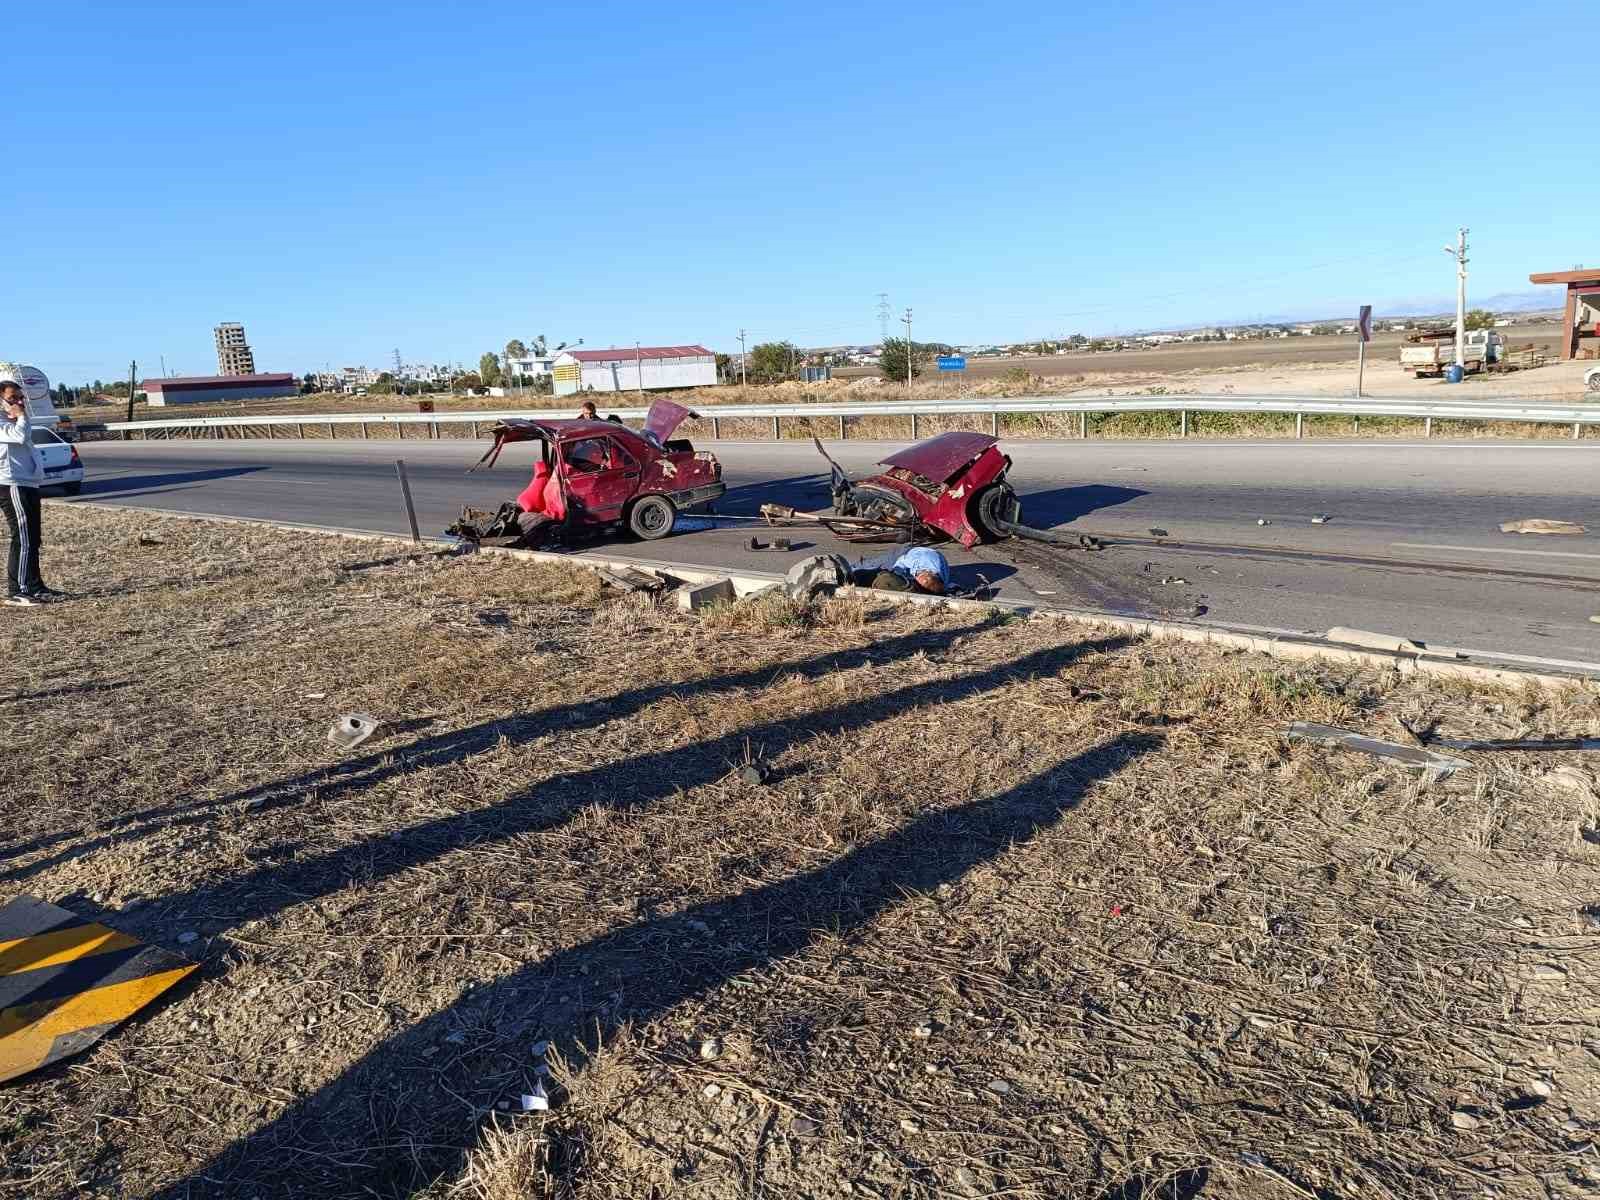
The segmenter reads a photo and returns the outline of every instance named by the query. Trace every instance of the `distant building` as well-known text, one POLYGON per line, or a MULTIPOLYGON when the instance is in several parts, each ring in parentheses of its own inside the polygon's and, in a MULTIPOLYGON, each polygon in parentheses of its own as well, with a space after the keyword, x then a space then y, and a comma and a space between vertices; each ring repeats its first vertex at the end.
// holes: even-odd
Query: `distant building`
POLYGON ((225 322, 215 327, 214 336, 219 373, 224 376, 250 376, 256 374, 253 354, 247 342, 243 325, 237 322, 225 322))
POLYGON ((552 366, 555 395, 570 395, 580 391, 619 392, 712 386, 717 383, 715 354, 702 345, 615 348, 602 350, 569 350, 555 357, 552 366))
POLYGON ((522 357, 506 357, 503 362, 503 373, 511 379, 525 378, 530 380, 553 375, 556 361, 562 355, 558 354, 530 355, 522 357))
POLYGON ((299 393, 299 384, 294 375, 287 373, 196 377, 155 378, 146 380, 140 385, 146 394, 148 404, 156 407, 185 403, 216 403, 258 398, 293 396, 299 393))

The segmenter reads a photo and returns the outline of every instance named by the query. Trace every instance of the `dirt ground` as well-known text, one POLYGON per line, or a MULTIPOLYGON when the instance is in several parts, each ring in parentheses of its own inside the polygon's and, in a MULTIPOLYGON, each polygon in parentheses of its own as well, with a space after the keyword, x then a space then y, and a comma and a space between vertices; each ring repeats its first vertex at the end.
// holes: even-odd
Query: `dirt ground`
POLYGON ((1515 692, 1319 663, 1299 665, 1003 613, 764 601, 688 617, 608 592, 582 571, 264 529, 47 506, 47 579, 78 598, 0 621, 8 746, 0 808, 0 901, 32 893, 198 959, 204 968, 168 998, 79 1057, 0 1089, 0 1195, 22 1197, 1025 1197, 1579 1197, 1600 1188, 1600 1041, 1596 1041, 1600 812, 1592 754, 1484 753, 1442 783, 1281 735, 1298 718, 1399 738, 1399 718, 1455 735, 1600 734, 1600 693, 1592 686, 1515 692), (385 723, 373 740, 342 755, 323 736, 349 710, 385 723), (552 1110, 521 1111, 542 1078, 552 1110))

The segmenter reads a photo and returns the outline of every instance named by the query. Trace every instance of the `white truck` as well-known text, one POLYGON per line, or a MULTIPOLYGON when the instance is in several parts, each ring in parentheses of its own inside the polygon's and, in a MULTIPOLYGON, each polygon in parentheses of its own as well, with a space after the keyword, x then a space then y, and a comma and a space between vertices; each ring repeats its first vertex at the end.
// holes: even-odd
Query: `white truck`
MULTIPOLYGON (((1400 364, 1403 369, 1413 371, 1418 379, 1427 375, 1441 375, 1455 360, 1455 336, 1453 330, 1441 331, 1427 331, 1414 335, 1400 348, 1400 364)), ((1463 369, 1468 372, 1480 372, 1493 363, 1499 362, 1504 352, 1504 339, 1492 328, 1466 331, 1463 347, 1463 369)))

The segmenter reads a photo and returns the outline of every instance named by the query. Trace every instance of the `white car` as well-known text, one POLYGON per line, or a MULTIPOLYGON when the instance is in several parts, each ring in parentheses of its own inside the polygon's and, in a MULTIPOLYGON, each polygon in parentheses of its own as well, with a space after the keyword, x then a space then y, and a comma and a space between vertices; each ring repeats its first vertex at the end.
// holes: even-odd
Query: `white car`
POLYGON ((1585 382, 1586 390, 1590 392, 1600 392, 1600 367, 1594 367, 1589 369, 1585 373, 1585 382))
POLYGON ((32 431, 32 441, 45 470, 44 487, 60 487, 68 495, 77 495, 81 490, 85 472, 76 447, 62 439, 56 432, 36 426, 32 431))

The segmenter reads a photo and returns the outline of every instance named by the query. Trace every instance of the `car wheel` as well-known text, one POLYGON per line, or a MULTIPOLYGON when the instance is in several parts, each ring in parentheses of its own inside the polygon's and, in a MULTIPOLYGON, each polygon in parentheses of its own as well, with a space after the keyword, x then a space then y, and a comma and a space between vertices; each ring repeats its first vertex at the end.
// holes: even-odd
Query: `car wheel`
POLYGON ((81 493, 82 487, 82 481, 70 482, 62 485, 63 493, 67 495, 77 495, 81 493))
POLYGON ((657 540, 671 533, 675 524, 676 508, 668 498, 657 495, 647 495, 636 501, 629 514, 629 526, 633 533, 643 540, 657 540))
POLYGON ((1002 540, 1011 536, 1010 530, 1004 527, 1005 515, 1015 498, 1010 488, 1004 484, 992 484, 979 492, 972 502, 973 523, 987 539, 1002 540))

